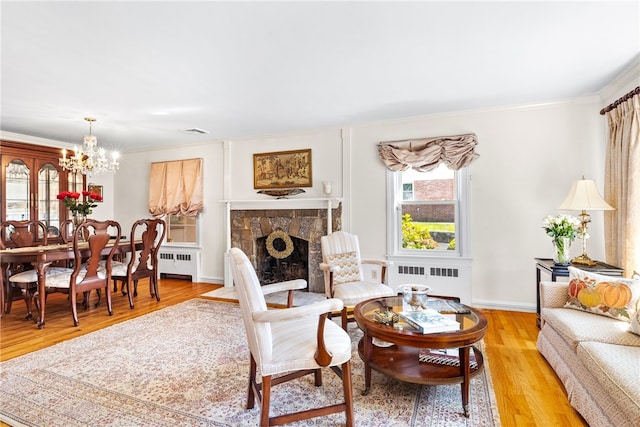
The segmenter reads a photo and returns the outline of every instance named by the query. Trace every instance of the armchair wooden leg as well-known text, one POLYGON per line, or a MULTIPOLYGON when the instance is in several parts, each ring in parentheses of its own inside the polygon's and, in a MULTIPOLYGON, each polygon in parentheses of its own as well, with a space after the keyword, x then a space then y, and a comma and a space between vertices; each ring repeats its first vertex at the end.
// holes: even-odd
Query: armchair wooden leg
POLYGON ((250 355, 250 369, 248 386, 247 399, 247 403, 246 405, 247 409, 252 409, 255 404, 255 396, 254 389, 256 378, 256 363, 252 355, 250 355))
POLYGON ((342 308, 341 315, 342 327, 346 332, 347 328, 348 320, 347 312, 347 308, 346 306, 342 308))
POLYGON ((354 423, 354 417, 353 396, 351 374, 350 361, 346 361, 342 366, 342 374, 344 394, 345 401, 346 407, 345 411, 346 415, 346 427, 353 427, 354 423))
POLYGON ((262 377, 262 389, 260 427, 268 427, 270 424, 269 416, 270 402, 271 380, 271 375, 262 377))

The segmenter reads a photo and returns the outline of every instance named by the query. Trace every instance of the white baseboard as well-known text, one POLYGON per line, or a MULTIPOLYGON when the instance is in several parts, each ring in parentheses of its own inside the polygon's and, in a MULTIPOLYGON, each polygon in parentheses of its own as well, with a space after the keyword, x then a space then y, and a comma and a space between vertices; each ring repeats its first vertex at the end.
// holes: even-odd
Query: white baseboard
POLYGON ((515 304, 507 302, 499 301, 473 300, 472 306, 476 308, 481 308, 488 309, 510 311, 525 312, 536 313, 536 305, 520 304, 515 304))

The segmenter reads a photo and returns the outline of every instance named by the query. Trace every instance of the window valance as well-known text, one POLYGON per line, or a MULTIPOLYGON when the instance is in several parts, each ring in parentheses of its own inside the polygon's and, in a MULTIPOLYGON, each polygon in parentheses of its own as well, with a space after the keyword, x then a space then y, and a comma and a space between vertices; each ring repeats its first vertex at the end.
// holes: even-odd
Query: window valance
POLYGON ((151 164, 149 191, 149 201, 148 208, 150 213, 155 216, 170 214, 181 216, 194 217, 203 210, 203 183, 202 178, 203 158, 192 159, 164 162, 155 162, 151 164))
POLYGON ((378 145, 379 157, 389 170, 396 171, 404 171, 411 168, 421 172, 427 172, 437 167, 440 163, 444 163, 449 169, 456 170, 468 165, 480 155, 473 150, 477 144, 476 134, 463 134, 465 135, 446 136, 386 142, 380 142, 378 145))

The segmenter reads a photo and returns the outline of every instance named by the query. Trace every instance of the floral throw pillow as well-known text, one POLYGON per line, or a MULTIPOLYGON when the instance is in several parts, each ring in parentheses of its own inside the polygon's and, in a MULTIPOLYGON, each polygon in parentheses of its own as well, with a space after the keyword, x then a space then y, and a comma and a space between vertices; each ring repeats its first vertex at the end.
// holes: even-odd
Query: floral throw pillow
POLYGON ((327 264, 340 267, 340 270, 334 273, 333 280, 333 284, 338 284, 362 280, 360 278, 360 264, 356 252, 347 252, 327 256, 327 264))
POLYGON ((628 279, 602 275, 585 271, 574 267, 569 267, 569 273, 568 300, 565 307, 610 317, 628 322, 632 321, 636 314, 640 297, 640 280, 628 279))

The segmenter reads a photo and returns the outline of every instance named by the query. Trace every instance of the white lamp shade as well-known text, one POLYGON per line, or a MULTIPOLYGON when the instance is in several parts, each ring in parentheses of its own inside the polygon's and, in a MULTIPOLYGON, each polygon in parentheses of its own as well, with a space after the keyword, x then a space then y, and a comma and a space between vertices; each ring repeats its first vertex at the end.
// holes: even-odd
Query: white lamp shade
POLYGON ((599 194, 593 180, 587 180, 583 179, 573 182, 569 193, 564 202, 560 205, 558 209, 565 210, 582 210, 586 211, 591 210, 616 210, 606 202, 599 194))

